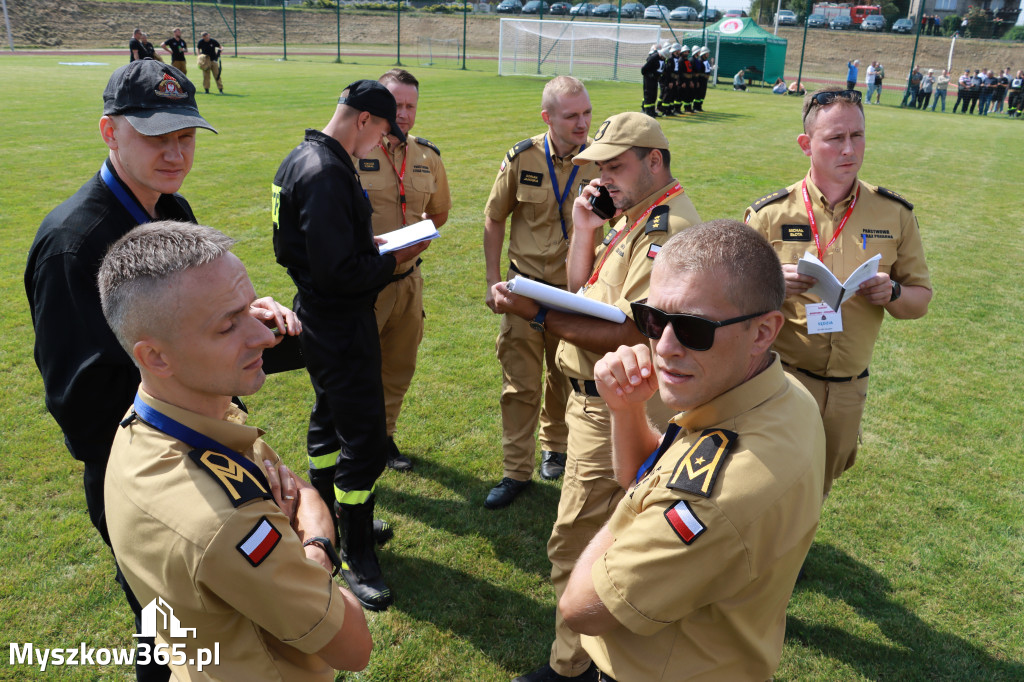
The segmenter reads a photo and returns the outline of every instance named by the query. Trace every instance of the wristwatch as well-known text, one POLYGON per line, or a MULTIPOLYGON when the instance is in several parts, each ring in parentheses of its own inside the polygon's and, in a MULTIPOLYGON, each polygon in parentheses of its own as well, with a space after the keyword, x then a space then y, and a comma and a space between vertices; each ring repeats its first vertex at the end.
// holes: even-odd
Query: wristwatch
POLYGON ((334 568, 332 573, 332 577, 337 575, 341 566, 341 560, 336 550, 332 541, 324 537, 317 536, 309 538, 303 542, 302 546, 305 547, 311 544, 315 544, 325 551, 334 568))
POLYGON ((529 323, 531 328, 534 330, 542 333, 546 331, 545 321, 548 310, 545 306, 540 306, 538 313, 529 323))
POLYGON ((899 299, 902 293, 902 289, 900 283, 894 280, 891 280, 892 291, 891 296, 889 302, 893 302, 899 299))

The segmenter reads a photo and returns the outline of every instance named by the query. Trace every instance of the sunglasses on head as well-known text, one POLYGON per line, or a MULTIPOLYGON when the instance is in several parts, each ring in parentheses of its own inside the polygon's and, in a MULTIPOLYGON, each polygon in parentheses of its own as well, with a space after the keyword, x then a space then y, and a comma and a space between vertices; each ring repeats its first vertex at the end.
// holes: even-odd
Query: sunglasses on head
POLYGON ((715 321, 694 315, 678 313, 668 313, 647 304, 645 298, 640 301, 631 303, 634 322, 641 333, 648 337, 656 340, 661 338, 667 326, 671 325, 674 334, 682 346, 695 351, 707 351, 713 346, 716 329, 755 318, 766 313, 762 312, 740 316, 721 321, 715 321))
MULTIPOLYGON (((807 110, 808 114, 814 106, 826 106, 832 103, 838 99, 842 99, 853 104, 860 104, 861 100, 861 93, 856 90, 838 90, 834 91, 825 91, 817 93, 812 96, 807 110)), ((804 120, 807 114, 805 112, 804 120)))

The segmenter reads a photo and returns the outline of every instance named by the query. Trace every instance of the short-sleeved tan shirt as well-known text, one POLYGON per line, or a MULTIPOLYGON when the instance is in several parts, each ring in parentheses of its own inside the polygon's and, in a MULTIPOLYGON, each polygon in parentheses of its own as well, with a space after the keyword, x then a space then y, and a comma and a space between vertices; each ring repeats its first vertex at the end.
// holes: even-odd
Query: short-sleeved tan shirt
MULTIPOLYGON (((588 182, 598 174, 595 164, 590 163, 580 166, 559 210, 544 151, 545 132, 518 143, 509 150, 502 162, 485 207, 485 216, 502 223, 511 215, 508 254, 510 261, 521 274, 563 288, 567 283, 566 262, 569 239, 572 235, 572 206, 580 185, 588 182), (566 233, 562 229, 562 218, 565 222, 566 233)), ((582 150, 578 147, 562 159, 550 152, 560 194, 565 194, 567 184, 575 168, 572 159, 582 150)), ((587 146, 593 143, 588 137, 587 146)))
MULTIPOLYGON (((314 653, 326 646, 342 627, 345 606, 326 569, 305 557, 299 538, 274 500, 261 498, 256 480, 220 454, 198 451, 209 465, 200 464, 190 457, 191 447, 136 418, 116 433, 105 480, 105 506, 112 547, 135 595, 144 607, 159 596, 171 607, 182 628, 195 628, 194 636, 171 637, 158 620, 157 643, 184 644, 186 657, 195 659, 197 649, 220 647, 220 664, 199 671, 195 665, 171 665, 172 675, 181 680, 247 680, 332 681, 335 671, 314 653), (233 495, 238 495, 239 506, 233 506, 233 495)), ((156 400, 140 390, 141 400, 165 415, 243 455, 262 469, 264 460, 281 461, 274 451, 260 438, 261 430, 244 425, 245 414, 232 405, 226 420, 218 421, 156 400)))
POLYGON ((824 432, 815 402, 801 385, 783 372, 777 355, 765 371, 713 400, 672 420, 680 429, 673 443, 642 479, 629 490, 609 521, 614 543, 591 569, 596 592, 620 626, 599 637, 582 637, 583 646, 601 670, 619 680, 768 680, 777 668, 783 647, 786 608, 798 573, 815 534, 820 515, 824 465, 824 432))
MULTIPOLYGON (((832 208, 808 175, 806 180, 822 247, 830 242, 859 186, 861 191, 854 210, 835 243, 820 260, 843 282, 859 265, 876 254, 881 254, 878 271, 887 273, 901 285, 931 287, 917 220, 906 200, 887 190, 859 181, 852 193, 832 208)), ((870 304, 863 296, 855 296, 841 305, 843 332, 808 335, 805 308, 807 304, 821 302, 817 296, 803 294, 787 297, 782 308, 786 321, 774 345, 785 363, 827 377, 855 377, 868 368, 874 346, 885 312, 883 307, 870 304)), ((769 240, 783 263, 795 264, 806 251, 817 254, 799 182, 765 197, 746 209, 745 221, 769 240)))
MULTIPOLYGON (((355 160, 362 186, 367 192, 373 209, 372 220, 374 235, 380 235, 420 221, 424 213, 430 215, 450 211, 452 204, 446 172, 438 149, 425 139, 409 135, 406 143, 391 145, 390 138, 385 138, 384 146, 377 146, 366 158, 355 160), (404 187, 406 205, 403 217, 399 179, 403 162, 405 166, 401 187, 404 187)), ((409 262, 398 264, 396 273, 405 272, 414 266, 409 262)))
MULTIPOLYGON (((628 230, 644 213, 654 203, 676 184, 674 180, 634 205, 611 226, 603 241, 595 250, 594 270, 600 269, 597 281, 583 291, 586 297, 618 307, 631 319, 632 315, 630 303, 646 297, 649 289, 650 276, 654 260, 660 247, 673 235, 700 222, 700 217, 686 192, 680 192, 652 210, 642 223, 636 225, 626 236, 618 237, 620 230, 628 230), (616 247, 605 257, 608 247, 614 242, 616 247)), ((581 380, 594 379, 594 365, 603 355, 577 347, 563 340, 560 344, 556 356, 559 367, 566 376, 581 380)))

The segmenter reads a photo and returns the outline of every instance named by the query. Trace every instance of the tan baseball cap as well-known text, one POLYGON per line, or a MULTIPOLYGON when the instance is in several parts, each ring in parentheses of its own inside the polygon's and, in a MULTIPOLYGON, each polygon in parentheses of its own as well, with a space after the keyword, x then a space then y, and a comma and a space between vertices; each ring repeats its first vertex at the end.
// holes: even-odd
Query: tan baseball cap
POLYGON ((594 137, 594 143, 572 158, 575 165, 581 165, 593 161, 606 161, 616 157, 635 146, 646 148, 665 149, 669 148, 669 142, 656 120, 647 114, 636 112, 628 112, 613 116, 602 123, 594 137))

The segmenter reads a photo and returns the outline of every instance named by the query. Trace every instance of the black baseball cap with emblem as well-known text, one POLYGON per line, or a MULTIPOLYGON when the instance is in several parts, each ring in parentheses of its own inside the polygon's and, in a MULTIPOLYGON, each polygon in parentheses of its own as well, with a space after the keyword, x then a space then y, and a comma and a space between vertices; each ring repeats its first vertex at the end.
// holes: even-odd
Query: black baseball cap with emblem
POLYGON ((387 120, 390 125, 390 134, 397 138, 400 142, 405 142, 406 136, 399 128, 396 121, 397 105, 393 95, 384 85, 374 80, 358 80, 347 86, 338 101, 339 104, 344 104, 353 108, 387 120))
POLYGON ((119 68, 112 74, 104 91, 104 115, 120 115, 125 117, 136 131, 145 136, 158 136, 185 129, 199 127, 218 132, 199 113, 195 98, 195 87, 180 70, 166 64, 152 59, 136 60, 119 68))

